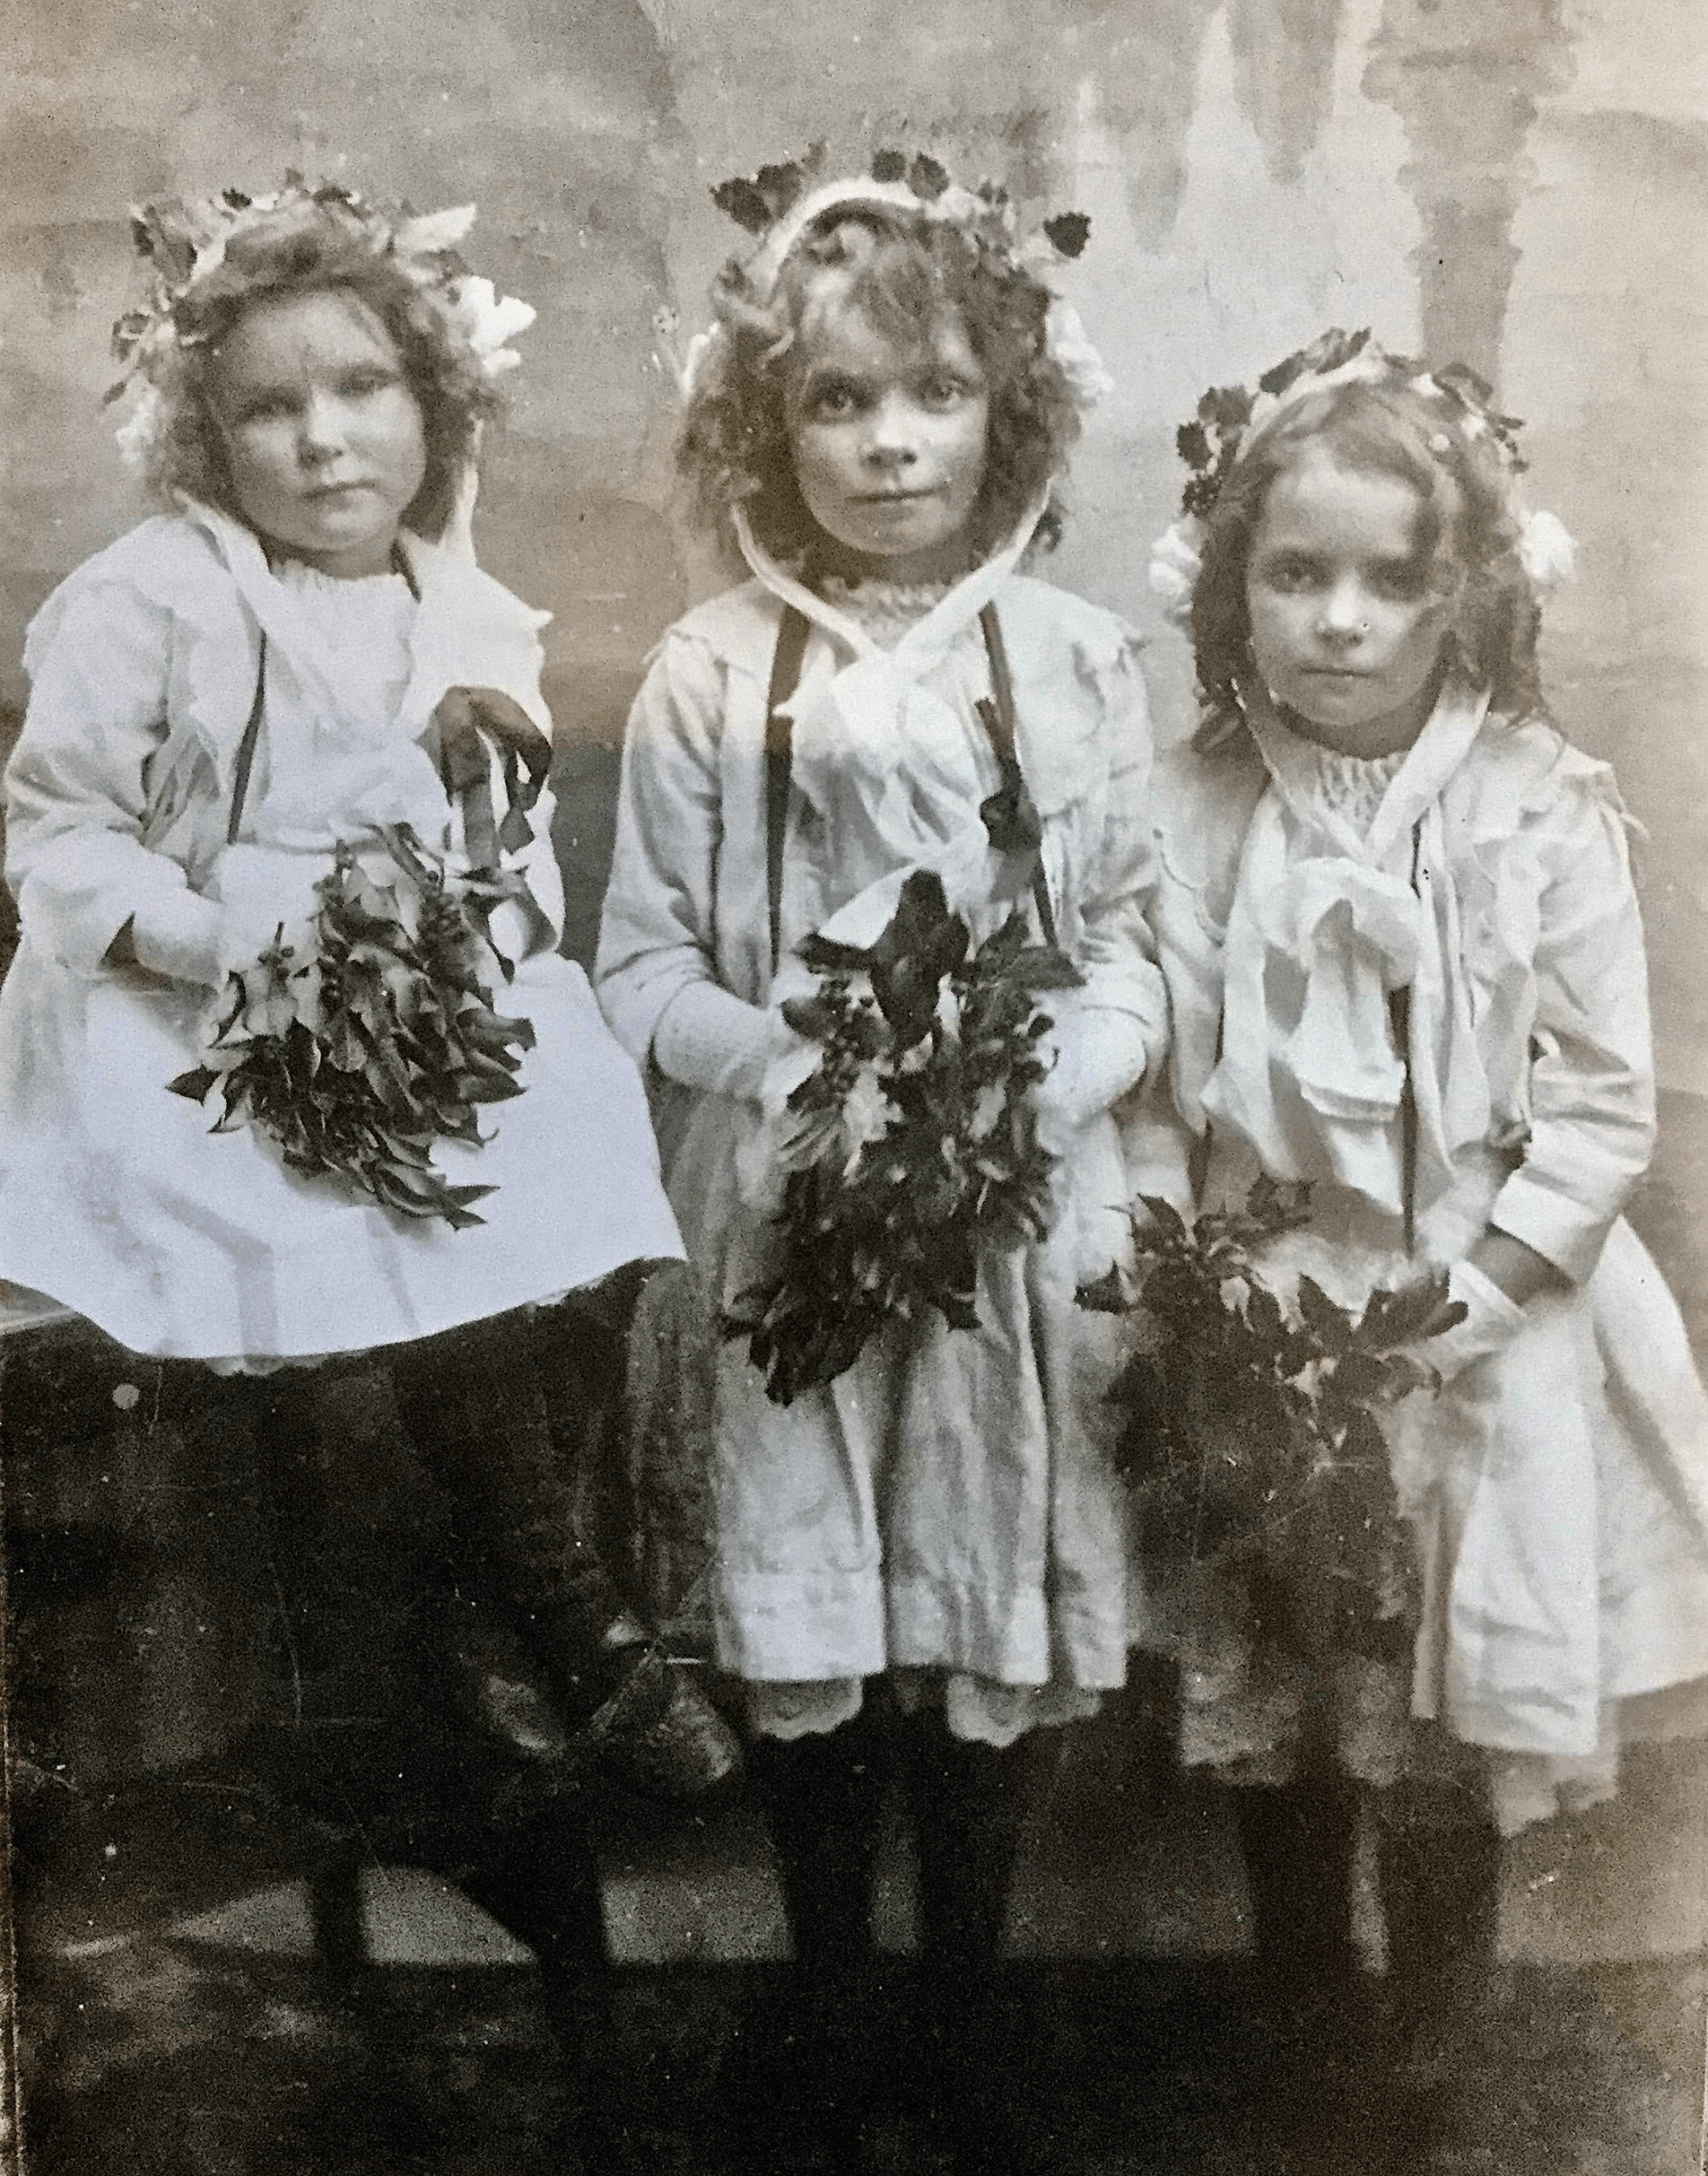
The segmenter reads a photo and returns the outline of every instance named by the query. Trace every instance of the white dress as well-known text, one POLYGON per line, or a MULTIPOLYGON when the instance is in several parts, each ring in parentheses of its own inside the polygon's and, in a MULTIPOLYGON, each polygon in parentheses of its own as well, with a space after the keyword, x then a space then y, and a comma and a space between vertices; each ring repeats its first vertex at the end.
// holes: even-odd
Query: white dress
POLYGON ((1621 1737, 1700 1729, 1708 1721, 1708 1408, 1674 1302, 1620 1209, 1652 1152, 1653 1099, 1643 946, 1612 774, 1540 724, 1490 720, 1472 690, 1450 687, 1417 743, 1400 757, 1358 763, 1302 741, 1259 707, 1253 737, 1217 753, 1175 752, 1159 766, 1157 936, 1174 1027, 1167 1093, 1150 1098, 1128 1141, 1143 1190, 1202 1205, 1240 1199, 1257 1172, 1312 1183, 1312 1226, 1274 1243, 1264 1269, 1281 1290, 1305 1270, 1344 1304, 1462 1257, 1490 1221, 1551 1261, 1567 1287, 1532 1301, 1517 1336, 1441 1392, 1404 1400, 1389 1429, 1397 1490, 1421 1545, 1424 1610, 1409 1672, 1348 1656, 1326 1672, 1247 1634, 1241 1586, 1201 1566, 1184 1580, 1152 1566, 1149 1636, 1182 1660, 1186 1757, 1237 1780, 1285 1781, 1306 1711, 1326 1703, 1348 1769, 1378 1785, 1474 1749, 1505 1828, 1611 1791, 1621 1737), (1402 1087, 1410 1084, 1417 1117, 1409 1250, 1402 1087), (1387 994, 1409 990, 1409 1044, 1397 1047, 1387 994))
MULTIPOLYGON (((1019 762, 1043 824, 1043 859, 1061 942, 1087 978, 1079 997, 1130 1058, 1108 1095, 1131 1085, 1161 1041, 1164 1004, 1140 906, 1150 867, 1144 791, 1150 754, 1142 682, 1129 632, 1083 600, 1014 573, 996 561, 950 592, 899 593, 882 584, 830 599, 806 594, 774 568, 689 615, 663 642, 630 719, 615 859, 598 954, 600 1002, 628 1048, 657 1064, 660 1023, 684 995, 714 984, 757 1023, 779 995, 771 970, 766 860, 765 697, 785 600, 811 624, 794 708, 794 785, 781 877, 783 976, 794 945, 813 930, 869 943, 889 917, 906 870, 929 864, 981 936, 1027 897, 1000 896, 979 805, 1003 781, 973 705, 992 691, 976 614, 993 594, 1013 674, 1019 762)), ((859 1706, 861 1679, 887 1670, 946 1672, 950 1729, 1003 1743, 1031 1723, 1083 1713, 1125 1673, 1124 1519, 1104 1394, 1119 1358, 1117 1326, 1074 1306, 1076 1275, 1107 1266, 1125 1227, 1126 1183, 1113 1121, 1104 1108, 1077 1131, 1060 1171, 1068 1203, 1050 1242, 982 1262, 977 1334, 931 1322, 890 1325, 835 1382, 776 1406, 740 1342, 723 1346, 717 1385, 715 1625, 719 1662, 748 1682, 754 1726, 781 1737, 832 1728, 859 1706)), ((727 1093, 684 1074, 662 1083, 670 1191, 714 1305, 756 1279, 765 1242, 762 1212, 743 1192, 737 1164, 761 1124, 758 1089, 727 1093)))
POLYGON ((539 696, 539 616, 450 548, 404 538, 410 575, 339 582, 287 562, 275 574, 252 534, 216 513, 196 508, 143 525, 85 566, 49 599, 29 632, 32 702, 8 775, 7 875, 20 902, 21 945, 0 995, 0 1277, 49 1294, 140 1353, 207 1359, 300 1358, 389 1345, 559 1295, 636 1258, 681 1256, 638 1073, 605 1027, 583 972, 554 952, 562 907, 545 793, 529 813, 535 837, 514 857, 530 899, 499 909, 494 938, 518 963, 513 982, 495 984, 496 1009, 528 1018, 538 1039, 522 1063, 523 1095, 482 1113, 487 1145, 440 1144, 434 1161, 451 1182, 495 1185, 474 1229, 399 1217, 332 1181, 288 1173, 270 1141, 248 1129, 214 1134, 207 1112, 165 1088, 206 1047, 208 991, 106 961, 109 943, 144 901, 191 891, 222 900, 234 963, 301 907, 336 842, 375 820, 407 819, 429 842, 460 852, 460 823, 418 738, 447 687, 499 688, 551 731, 539 696), (237 845, 225 845, 236 761, 264 657, 264 719, 237 845))

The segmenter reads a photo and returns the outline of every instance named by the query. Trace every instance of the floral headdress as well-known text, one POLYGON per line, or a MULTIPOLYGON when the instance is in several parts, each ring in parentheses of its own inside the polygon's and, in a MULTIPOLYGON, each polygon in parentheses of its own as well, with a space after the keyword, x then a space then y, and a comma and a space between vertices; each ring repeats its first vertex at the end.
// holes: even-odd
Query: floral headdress
POLYGON ((249 235, 300 225, 305 233, 331 222, 358 247, 391 262, 437 307, 452 338, 466 349, 482 377, 497 378, 520 361, 509 342, 535 321, 535 310, 515 297, 497 297, 491 280, 471 275, 458 249, 477 216, 473 204, 424 214, 375 206, 339 183, 310 181, 293 170, 277 192, 253 197, 233 188, 211 197, 177 197, 132 208, 132 238, 150 275, 148 300, 117 319, 112 343, 123 370, 105 399, 111 402, 140 385, 138 404, 117 436, 128 462, 145 468, 164 423, 161 383, 177 353, 205 343, 207 308, 225 297, 244 294, 253 284, 232 250, 249 235))
MULTIPOLYGON (((1076 211, 1045 218, 1035 233, 1021 238, 1017 208, 1004 189, 988 181, 971 189, 953 181, 946 166, 927 153, 878 152, 869 174, 822 181, 822 143, 798 160, 762 166, 755 176, 731 178, 712 190, 714 204, 758 240, 759 246, 740 270, 747 291, 761 303, 770 302, 789 253, 814 223, 839 209, 874 206, 925 216, 959 228, 1000 269, 1036 275, 1080 256, 1090 236, 1090 218, 1076 211)), ((1086 414, 1114 385, 1072 304, 1052 293, 1046 319, 1047 351, 1065 374, 1076 408, 1086 414)), ((685 400, 691 394, 710 348, 725 335, 719 326, 694 336, 676 369, 685 400)), ((659 320, 660 336, 668 341, 675 327, 667 314, 659 320)))
POLYGON ((1148 579, 1152 592, 1165 600, 1170 617, 1185 625, 1201 563, 1204 523, 1235 471, 1281 415, 1307 395, 1350 383, 1405 389, 1422 399, 1437 420, 1427 443, 1432 455, 1446 455, 1455 438, 1463 444, 1487 439, 1505 475, 1524 571, 1537 590, 1546 592, 1571 576, 1575 559, 1574 541, 1554 514, 1525 507, 1518 502, 1517 481, 1527 467, 1518 445, 1519 419, 1501 413, 1493 404, 1492 388, 1468 367, 1457 363, 1435 371, 1377 346, 1367 328, 1349 333, 1334 328, 1262 375, 1254 391, 1243 386, 1211 388, 1201 397, 1195 417, 1176 431, 1176 448, 1191 474, 1182 494, 1181 516, 1153 544, 1148 579))

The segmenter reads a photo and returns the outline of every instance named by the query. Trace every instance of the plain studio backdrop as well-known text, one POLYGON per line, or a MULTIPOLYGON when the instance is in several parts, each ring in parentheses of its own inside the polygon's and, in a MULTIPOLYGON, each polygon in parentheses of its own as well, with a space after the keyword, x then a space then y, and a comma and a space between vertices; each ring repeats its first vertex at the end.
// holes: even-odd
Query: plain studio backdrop
MULTIPOLYGON (((1708 36, 1697 0, 13 0, 0 118, 0 701, 15 732, 24 625, 55 583, 145 512, 113 444, 108 328, 133 290, 127 206, 165 192, 268 189, 292 165, 425 209, 477 200, 473 262, 539 312, 487 462, 478 533, 484 564, 554 619, 546 637, 574 952, 592 953, 624 716, 650 645, 687 605, 724 579, 672 512, 673 354, 703 321, 706 281, 744 239, 711 206, 713 185, 825 139, 833 175, 884 147, 931 149, 965 181, 1001 173, 1033 213, 1089 213, 1091 246, 1063 279, 1117 383, 1076 457, 1067 537, 1049 572, 1143 628, 1161 741, 1190 729, 1190 665, 1146 586, 1148 543, 1177 510, 1173 431, 1208 383, 1243 382, 1327 326, 1370 326, 1388 347, 1471 363, 1525 424, 1532 495, 1577 536, 1579 576, 1550 607, 1544 670, 1559 722, 1581 746, 1612 762, 1647 838, 1638 855, 1651 948, 1663 1124, 1661 1159, 1638 1210, 1698 1330, 1704 1322, 1708 1045, 1708 576, 1703 520, 1708 394, 1708 36)), ((1613 1863, 1557 1865, 1546 1833, 1513 1854, 1508 1944, 1563 1956, 1688 1950, 1703 1941, 1702 1822, 1636 1809, 1613 1863)), ((163 1617, 147 1664, 68 1725, 86 1756, 166 1761, 217 1723, 230 1692, 184 1606, 163 1617)))

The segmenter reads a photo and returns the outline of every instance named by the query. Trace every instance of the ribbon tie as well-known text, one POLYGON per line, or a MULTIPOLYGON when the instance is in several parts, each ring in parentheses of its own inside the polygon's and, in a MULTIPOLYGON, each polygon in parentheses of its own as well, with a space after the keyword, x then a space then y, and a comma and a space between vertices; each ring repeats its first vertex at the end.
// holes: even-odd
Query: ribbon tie
POLYGON ((926 867, 940 875, 952 907, 1001 895, 1024 882, 1014 857, 1019 845, 1036 846, 1036 818, 1015 770, 991 796, 964 716, 924 681, 1013 571, 1043 512, 1043 499, 1028 510, 1000 551, 958 584, 890 649, 885 649, 854 619, 794 578, 760 546, 738 510, 734 523, 747 565, 768 590, 830 636, 842 656, 816 652, 786 707, 794 721, 794 779, 839 842, 839 862, 870 873, 868 884, 838 909, 825 931, 845 942, 871 943, 893 913, 902 877, 909 868, 926 867))
POLYGON ((1388 787, 1368 832, 1362 834, 1313 792, 1317 753, 1285 729, 1260 689, 1245 692, 1247 721, 1270 776, 1247 830, 1224 941, 1222 1051, 1202 1099, 1205 1114, 1246 1138, 1275 1176, 1342 1184, 1394 1213, 1429 1207, 1451 1184, 1458 1151, 1488 1134, 1489 1099, 1462 970, 1459 909, 1439 796, 1480 731, 1487 698, 1451 682, 1388 787), (1408 1189, 1396 1129, 1409 1078, 1415 1114, 1416 1169, 1408 1189), (1390 1001, 1401 989, 1410 992, 1402 1017, 1390 1001))
POLYGON ((552 759, 552 743, 512 697, 493 688, 449 688, 435 706, 424 740, 436 757, 447 797, 463 810, 465 850, 472 867, 497 867, 502 852, 519 852, 535 835, 527 816, 544 786, 552 759), (508 808, 495 829, 487 742, 495 745, 500 756, 508 808))
POLYGON ((1291 954, 1303 971, 1306 996, 1298 1023, 1277 1053, 1307 1105, 1332 1118, 1385 1124, 1399 1108, 1406 1068, 1390 1031, 1389 995, 1412 983, 1418 969, 1421 933, 1419 900, 1407 884, 1387 872, 1336 858, 1308 860, 1293 868, 1279 889, 1259 905, 1267 941, 1291 954))

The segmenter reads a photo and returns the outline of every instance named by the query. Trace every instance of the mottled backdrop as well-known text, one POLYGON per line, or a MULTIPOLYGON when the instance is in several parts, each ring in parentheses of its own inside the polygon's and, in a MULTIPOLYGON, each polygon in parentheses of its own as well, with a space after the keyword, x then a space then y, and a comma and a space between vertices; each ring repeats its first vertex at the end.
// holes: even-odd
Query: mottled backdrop
MULTIPOLYGON (((479 262, 541 309, 484 497, 483 556, 499 575, 552 612, 550 682, 575 809, 563 834, 583 947, 599 893, 612 745, 648 644, 708 579, 669 518, 673 384, 654 328, 660 310, 693 327, 711 270, 739 238, 709 206, 709 184, 823 136, 839 160, 882 142, 933 147, 963 175, 999 171, 1044 209, 1090 210, 1093 238, 1072 288, 1121 385, 1084 446, 1059 576, 1150 625, 1144 544, 1172 511, 1172 429, 1212 376, 1245 376, 1328 324, 1374 324, 1385 341, 1476 363, 1527 423, 1536 492, 1582 539, 1582 580, 1553 609, 1548 665, 1561 722, 1618 770, 1652 840, 1645 862, 1665 1078, 1695 1087, 1708 1044, 1703 689, 1708 675, 1702 511, 1708 377, 1702 282, 1708 187, 1708 42, 1700 0, 287 0, 266 8, 170 0, 20 0, 0 106, 2 499, 0 697, 18 697, 23 623, 56 579, 138 513, 98 404, 109 375, 103 338, 127 291, 126 204, 157 190, 264 186, 292 162, 426 205, 479 198, 479 262)), ((1158 630, 1153 678, 1164 737, 1186 728, 1189 689, 1180 640, 1158 630)))
POLYGON ((1528 423, 1535 491, 1581 537, 1582 579, 1554 608, 1548 664, 1560 721, 1584 745, 1612 758, 1653 842, 1644 858, 1664 1079, 1694 1088, 1708 1046, 1705 686, 1708 666, 1701 504, 1708 386, 1702 294, 1708 186, 1708 36, 1699 0, 282 0, 268 8, 165 0, 13 0, 10 73, 0 93, 1 700, 19 697, 21 630, 49 586, 138 513, 98 402, 109 376, 105 332, 127 292, 126 204, 159 190, 265 186, 291 163, 429 206, 478 198, 479 263, 540 308, 512 418, 493 451, 481 527, 487 563, 557 617, 549 638, 577 947, 590 941, 608 816, 612 747, 648 645, 713 573, 686 547, 669 511, 673 383, 654 327, 660 310, 694 326, 708 276, 738 238, 708 204, 710 184, 821 137, 849 160, 877 143, 931 146, 964 176, 998 170, 1040 207, 1089 210, 1093 242, 1070 281, 1120 384, 1083 447, 1059 577, 1156 628, 1154 685, 1165 737, 1188 722, 1186 658, 1145 592, 1145 544, 1172 511, 1172 429, 1209 379, 1246 376, 1328 323, 1372 323, 1386 342, 1474 362, 1528 423))

